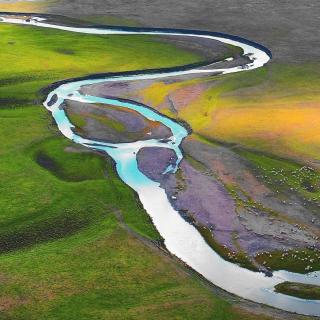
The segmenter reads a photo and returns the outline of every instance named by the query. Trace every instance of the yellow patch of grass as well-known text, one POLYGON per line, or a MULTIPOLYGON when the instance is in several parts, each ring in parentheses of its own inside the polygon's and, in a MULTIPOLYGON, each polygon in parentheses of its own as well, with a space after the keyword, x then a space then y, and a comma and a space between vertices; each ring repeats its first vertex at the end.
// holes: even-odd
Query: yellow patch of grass
POLYGON ((54 1, 50 0, 52 1, 16 1, 8 3, 9 2, 0 2, 0 11, 7 12, 26 12, 39 13, 44 12, 45 7, 49 4, 47 3, 51 3, 54 1))
POLYGON ((320 96, 318 92, 319 80, 318 64, 290 65, 276 65, 241 74, 228 75, 220 77, 190 80, 177 84, 156 83, 141 92, 143 96, 152 107, 158 108, 161 103, 165 102, 168 95, 173 96, 177 90, 189 90, 188 86, 206 81, 212 81, 212 85, 204 89, 203 93, 195 99, 186 107, 180 108, 177 116, 190 124, 194 132, 210 138, 222 141, 237 143, 250 148, 300 160, 320 160, 320 125, 318 120, 320 115, 319 106, 320 96))
POLYGON ((144 89, 140 92, 143 96, 144 99, 146 103, 153 106, 153 107, 157 107, 163 103, 165 102, 165 100, 170 93, 171 92, 177 89, 182 85, 178 83, 165 84, 167 83, 161 82, 157 82, 152 84, 148 87, 144 89))
POLYGON ((211 127, 212 120, 211 118, 211 114, 216 108, 220 108, 217 100, 213 98, 210 92, 204 92, 197 100, 193 101, 190 105, 179 112, 179 117, 187 121, 195 131, 202 130, 200 129, 211 127))
POLYGON ((315 103, 311 103, 300 108, 299 104, 287 105, 274 103, 272 106, 262 104, 240 108, 236 107, 217 109, 212 115, 209 130, 201 129, 199 131, 205 131, 206 135, 216 139, 243 144, 264 151, 270 151, 280 155, 287 156, 320 159, 320 124, 319 120, 320 114, 319 104, 315 103))

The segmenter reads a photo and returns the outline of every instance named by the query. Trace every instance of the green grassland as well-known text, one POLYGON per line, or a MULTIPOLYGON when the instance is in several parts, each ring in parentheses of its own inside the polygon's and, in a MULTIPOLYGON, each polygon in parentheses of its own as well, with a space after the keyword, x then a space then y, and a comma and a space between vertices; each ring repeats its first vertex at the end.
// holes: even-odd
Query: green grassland
POLYGON ((0 180, 0 249, 1 253, 0 274, 0 319, 196 319, 255 319, 256 317, 234 307, 211 292, 181 266, 160 252, 154 244, 162 241, 131 189, 122 183, 115 173, 112 161, 97 153, 88 153, 68 141, 57 132, 48 112, 40 105, 35 104, 40 88, 56 80, 97 72, 141 69, 147 67, 165 67, 198 61, 199 57, 184 53, 171 46, 159 42, 153 43, 150 37, 110 37, 80 35, 58 31, 0 24, 0 59, 3 63, 0 73, 0 143, 0 180))

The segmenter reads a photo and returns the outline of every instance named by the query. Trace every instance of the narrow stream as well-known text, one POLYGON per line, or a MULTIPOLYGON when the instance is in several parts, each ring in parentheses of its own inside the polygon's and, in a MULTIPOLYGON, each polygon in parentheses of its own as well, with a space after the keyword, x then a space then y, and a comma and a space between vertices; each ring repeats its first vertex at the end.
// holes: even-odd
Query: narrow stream
POLYGON ((177 161, 175 166, 168 169, 175 173, 183 156, 179 146, 188 133, 186 129, 176 122, 140 104, 116 99, 108 99, 87 95, 80 95, 81 87, 94 84, 115 81, 153 79, 201 73, 214 74, 218 72, 224 74, 249 70, 261 67, 269 61, 271 54, 267 49, 260 45, 238 37, 223 34, 181 30, 152 29, 138 28, 95 28, 71 27, 46 23, 44 18, 35 17, 31 19, 13 18, 0 14, 0 22, 23 24, 89 34, 141 34, 183 36, 205 38, 215 40, 242 48, 244 53, 251 61, 244 66, 239 66, 221 69, 214 69, 212 65, 202 68, 177 68, 164 72, 150 72, 125 75, 121 74, 99 79, 89 79, 64 83, 54 89, 48 96, 44 105, 52 114, 62 134, 75 142, 96 150, 103 151, 114 159, 119 176, 128 185, 136 191, 142 204, 151 218, 158 231, 164 239, 167 249, 212 283, 227 291, 244 298, 288 311, 306 315, 313 315, 320 316, 320 301, 301 299, 274 292, 274 286, 279 283, 288 281, 320 285, 320 271, 307 274, 300 274, 283 271, 275 271, 272 277, 266 277, 264 273, 251 271, 224 260, 209 247, 197 230, 183 219, 178 212, 173 209, 165 192, 158 183, 151 180, 138 170, 136 155, 140 149, 146 147, 159 147, 173 149, 177 156, 177 161), (82 138, 74 133, 74 126, 69 120, 62 107, 65 100, 113 105, 135 110, 148 119, 160 122, 170 128, 172 135, 165 143, 159 139, 154 139, 125 143, 114 144, 82 138))

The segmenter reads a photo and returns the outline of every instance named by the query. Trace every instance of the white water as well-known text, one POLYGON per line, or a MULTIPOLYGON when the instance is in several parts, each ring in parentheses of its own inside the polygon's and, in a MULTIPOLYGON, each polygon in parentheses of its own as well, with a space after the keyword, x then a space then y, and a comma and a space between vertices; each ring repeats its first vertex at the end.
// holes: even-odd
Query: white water
POLYGON ((265 51, 241 42, 222 37, 198 34, 194 32, 189 34, 178 33, 146 31, 141 32, 135 31, 69 27, 44 23, 42 19, 35 17, 29 22, 19 19, 3 17, 2 22, 22 24, 29 24, 41 27, 52 28, 74 32, 96 34, 149 34, 197 37, 207 38, 240 47, 251 60, 244 69, 242 66, 220 69, 212 69, 212 66, 204 69, 194 69, 162 73, 144 74, 125 76, 117 76, 99 79, 78 81, 62 84, 48 95, 44 105, 52 114, 61 132, 68 138, 87 147, 104 151, 115 160, 118 173, 122 180, 136 191, 144 207, 152 219, 159 232, 164 239, 166 246, 170 252, 174 254, 203 276, 214 284, 230 292, 247 299, 289 311, 307 315, 315 315, 320 316, 320 300, 306 300, 292 297, 274 292, 273 289, 276 284, 286 281, 306 283, 320 285, 320 272, 315 272, 304 275, 283 271, 274 272, 273 277, 266 277, 263 273, 255 272, 245 269, 224 260, 210 248, 195 228, 184 220, 172 207, 165 192, 158 183, 151 180, 138 170, 136 155, 142 147, 163 147, 172 149, 176 152, 178 159, 175 167, 170 170, 174 172, 182 158, 182 154, 179 146, 182 140, 188 133, 181 125, 147 108, 133 102, 125 102, 115 99, 105 99, 88 95, 84 96, 78 92, 82 86, 111 81, 153 79, 186 74, 201 73, 213 73, 220 72, 224 74, 259 68, 269 61, 269 56, 265 51), (158 121, 169 127, 172 132, 172 137, 165 143, 155 139, 130 143, 112 144, 82 138, 73 132, 74 127, 70 122, 65 113, 60 107, 66 99, 80 102, 112 104, 136 110, 150 120, 158 121), (55 103, 50 103, 54 96, 58 98, 55 103))

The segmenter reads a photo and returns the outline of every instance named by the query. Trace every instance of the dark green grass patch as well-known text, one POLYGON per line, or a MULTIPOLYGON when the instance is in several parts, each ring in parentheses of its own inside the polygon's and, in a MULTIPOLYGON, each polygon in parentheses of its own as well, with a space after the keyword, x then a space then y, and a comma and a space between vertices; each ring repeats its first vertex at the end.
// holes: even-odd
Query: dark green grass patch
POLYGON ((294 296, 299 298, 306 299, 320 300, 320 286, 305 284, 288 282, 284 282, 279 284, 275 286, 276 292, 282 293, 287 295, 294 296))
POLYGON ((78 181, 102 179, 107 179, 107 172, 112 170, 112 163, 111 159, 88 151, 84 148, 77 148, 77 146, 67 140, 61 141, 60 137, 55 139, 48 139, 43 142, 38 144, 32 148, 32 156, 38 164, 62 180, 71 181, 78 181))
POLYGON ((74 233, 94 222, 99 222, 101 219, 101 213, 97 217, 97 212, 91 208, 84 208, 84 210, 64 209, 62 213, 52 212, 49 207, 46 212, 40 211, 33 212, 28 218, 23 221, 20 219, 16 223, 10 222, 9 225, 2 225, 0 233, 0 253, 8 252, 14 250, 25 248, 45 241, 49 241, 65 237, 74 233))
POLYGON ((299 273, 307 273, 313 271, 320 270, 320 251, 316 249, 300 249, 298 250, 280 251, 266 252, 258 254, 255 259, 258 263, 267 267, 273 270, 286 270, 299 273))

